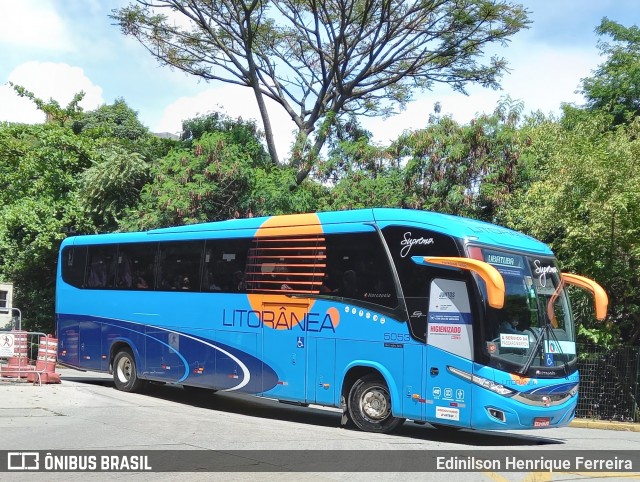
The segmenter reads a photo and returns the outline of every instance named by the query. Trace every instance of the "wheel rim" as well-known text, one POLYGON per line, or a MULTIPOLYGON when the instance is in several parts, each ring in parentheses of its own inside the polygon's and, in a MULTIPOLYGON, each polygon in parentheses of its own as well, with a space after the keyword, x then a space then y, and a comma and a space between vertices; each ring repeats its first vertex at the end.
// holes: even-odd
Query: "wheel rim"
POLYGON ((117 376, 120 382, 126 383, 130 380, 132 373, 132 364, 131 360, 127 357, 122 357, 118 362, 116 369, 117 376))
POLYGON ((380 421, 387 418, 390 412, 390 402, 388 394, 384 388, 378 386, 374 386, 364 392, 360 400, 360 406, 361 412, 369 419, 373 421, 380 421))

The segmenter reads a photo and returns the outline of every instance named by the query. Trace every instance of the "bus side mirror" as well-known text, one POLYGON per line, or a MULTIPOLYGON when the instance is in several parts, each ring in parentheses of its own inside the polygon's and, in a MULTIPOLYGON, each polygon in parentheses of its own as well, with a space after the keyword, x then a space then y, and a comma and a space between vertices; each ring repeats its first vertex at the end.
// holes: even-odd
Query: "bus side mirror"
POLYGON ((485 283, 487 288, 488 303, 492 308, 500 309, 504 306, 505 294, 505 286, 503 278, 496 268, 489 264, 483 261, 468 258, 458 257, 437 257, 429 256, 425 257, 419 256, 413 256, 412 261, 417 264, 428 265, 435 265, 452 269, 460 269, 470 271, 479 275, 485 283))
POLYGON ((561 273, 561 278, 564 283, 576 286, 591 293, 594 298, 596 318, 603 321, 606 317, 608 304, 608 296, 602 287, 594 281, 585 277, 573 274, 565 273, 561 273))

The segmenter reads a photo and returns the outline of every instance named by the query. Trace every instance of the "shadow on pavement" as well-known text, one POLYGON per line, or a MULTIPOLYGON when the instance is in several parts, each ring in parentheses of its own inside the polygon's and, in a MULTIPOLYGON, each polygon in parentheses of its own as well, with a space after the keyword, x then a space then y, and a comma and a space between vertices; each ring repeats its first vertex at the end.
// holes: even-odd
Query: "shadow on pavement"
MULTIPOLYGON (((341 413, 334 409, 326 409, 311 407, 303 407, 279 402, 275 400, 260 398, 242 394, 233 394, 202 389, 185 389, 180 386, 151 383, 144 394, 156 398, 197 407, 224 412, 256 417, 329 427, 340 427, 341 413)), ((489 447, 507 447, 564 444, 564 440, 545 437, 539 431, 534 435, 529 432, 518 434, 499 432, 466 430, 436 429, 428 424, 420 425, 408 421, 392 435, 399 437, 423 440, 446 442, 462 446, 489 447)), ((64 376, 62 380, 67 380, 115 389, 112 380, 102 375, 93 377, 87 373, 75 377, 70 374, 64 376)))

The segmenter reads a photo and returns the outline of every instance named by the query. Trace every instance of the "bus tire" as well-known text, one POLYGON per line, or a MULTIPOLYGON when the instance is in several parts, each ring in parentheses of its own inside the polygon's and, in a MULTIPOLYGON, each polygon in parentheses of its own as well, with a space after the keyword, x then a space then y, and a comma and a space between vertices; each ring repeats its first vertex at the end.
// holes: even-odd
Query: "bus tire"
POLYGON ((348 410, 350 418, 357 427, 363 431, 381 433, 389 433, 396 429, 403 423, 405 419, 392 416, 391 409, 391 399, 387 385, 380 377, 371 374, 358 379, 351 388, 348 399, 348 410))
POLYGON ((123 349, 116 354, 113 364, 113 376, 115 387, 119 390, 126 392, 141 392, 146 385, 146 381, 138 378, 137 373, 135 359, 132 353, 129 349, 123 349))

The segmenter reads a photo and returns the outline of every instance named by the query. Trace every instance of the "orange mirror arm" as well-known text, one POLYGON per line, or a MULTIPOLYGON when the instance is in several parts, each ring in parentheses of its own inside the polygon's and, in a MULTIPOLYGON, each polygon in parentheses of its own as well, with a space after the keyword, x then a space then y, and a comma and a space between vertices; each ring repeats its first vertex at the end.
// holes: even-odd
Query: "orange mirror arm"
POLYGON ((435 265, 439 265, 452 268, 456 268, 474 272, 482 278, 487 287, 488 304, 494 308, 500 309, 504 306, 505 294, 505 286, 503 277, 496 268, 486 262, 469 258, 455 257, 432 257, 428 256, 423 258, 424 263, 435 265))
POLYGON ((561 276, 562 280, 567 284, 573 285, 590 292, 594 297, 596 317, 599 320, 603 320, 606 318, 608 303, 608 296, 602 287, 594 281, 588 278, 574 274, 562 273, 561 276))

